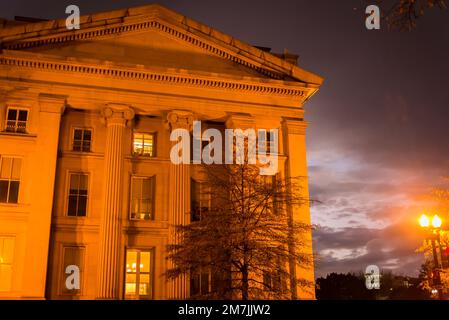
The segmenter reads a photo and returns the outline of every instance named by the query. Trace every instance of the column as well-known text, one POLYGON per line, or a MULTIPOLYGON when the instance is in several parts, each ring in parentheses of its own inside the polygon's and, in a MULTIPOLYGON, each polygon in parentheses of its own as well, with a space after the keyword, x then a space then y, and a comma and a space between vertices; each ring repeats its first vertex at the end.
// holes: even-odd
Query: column
MULTIPOLYGON (((177 244, 180 240, 176 234, 175 229, 177 225, 185 225, 190 223, 190 168, 188 164, 176 164, 170 163, 169 176, 170 189, 169 202, 169 244, 177 244)), ((184 111, 172 111, 167 116, 167 124, 170 131, 181 128, 191 132, 194 119, 192 113, 184 111)), ((168 287, 168 299, 185 299, 189 297, 189 282, 185 274, 173 280, 169 280, 168 287)), ((173 268, 173 263, 169 260, 168 269, 173 268)), ((177 142, 172 142, 173 146, 177 142)))
MULTIPOLYGON (((287 160, 285 163, 285 172, 286 178, 301 178, 298 182, 303 199, 309 199, 306 151, 306 131, 307 123, 303 119, 295 118, 284 118, 282 123, 283 127, 283 140, 284 152, 287 156, 287 160)), ((300 278, 305 279, 314 283, 314 270, 312 265, 310 269, 306 269, 294 263, 290 265, 292 277, 292 283, 291 289, 292 293, 292 299, 315 299, 314 286, 305 290, 296 286, 296 282, 293 279, 300 278)), ((308 201, 303 206, 290 211, 293 221, 298 221, 310 225, 310 209, 308 201)), ((311 231, 305 237, 306 242, 311 245, 306 248, 301 248, 305 254, 312 254, 312 234, 311 231)), ((298 250, 298 248, 293 249, 298 250)))
POLYGON ((96 299, 119 299, 119 272, 121 269, 119 264, 120 250, 121 225, 122 193, 123 157, 123 138, 127 123, 134 117, 134 112, 129 106, 109 104, 101 111, 107 127, 107 134, 104 161, 104 199, 103 213, 100 228, 100 239, 98 267, 98 277, 96 299))

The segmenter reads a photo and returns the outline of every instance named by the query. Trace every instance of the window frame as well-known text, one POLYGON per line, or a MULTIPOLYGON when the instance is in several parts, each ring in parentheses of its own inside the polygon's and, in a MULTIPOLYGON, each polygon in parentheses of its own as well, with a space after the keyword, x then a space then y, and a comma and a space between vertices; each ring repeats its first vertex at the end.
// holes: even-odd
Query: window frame
POLYGON ((22 182, 22 172, 23 164, 24 160, 23 157, 11 155, 0 155, 0 169, 1 171, 2 161, 3 163, 3 158, 8 158, 12 159, 12 163, 8 179, 6 179, 0 178, 0 180, 3 180, 8 181, 8 188, 6 202, 0 202, 1 205, 18 205, 20 202, 20 186, 22 182), (17 198, 17 202, 8 202, 9 198, 11 186, 12 181, 18 182, 17 198), (16 159, 20 159, 21 163, 20 166, 19 175, 19 179, 12 179, 12 173, 14 161, 16 159))
POLYGON ((66 183, 65 204, 64 216, 70 218, 87 218, 89 215, 89 210, 90 198, 89 193, 91 190, 91 176, 90 172, 74 171, 68 171, 67 174, 66 183), (86 208, 86 212, 84 216, 79 216, 77 215, 73 216, 68 214, 69 212, 69 205, 70 187, 71 177, 73 174, 84 175, 86 175, 88 180, 87 183, 86 208))
POLYGON ((4 132, 15 134, 28 134, 27 130, 30 116, 30 109, 26 107, 7 106, 6 111, 4 123, 4 132), (8 120, 9 110, 17 110, 17 114, 15 120, 14 131, 9 131, 8 128, 8 121, 14 121, 12 120, 8 120), (21 111, 25 111, 27 112, 27 116, 25 121, 21 120, 19 120, 19 112, 21 111), (19 121, 21 121, 25 122, 24 131, 24 132, 17 131, 19 121))
POLYGON ((16 252, 17 240, 16 235, 6 234, 0 234, 0 240, 5 239, 10 239, 13 241, 12 258, 11 263, 4 263, 0 260, 0 265, 9 265, 11 269, 11 277, 9 285, 9 290, 5 291, 0 291, 1 292, 10 292, 13 288, 14 284, 13 279, 14 281, 14 266, 16 258, 16 252))
POLYGON ((190 218, 191 222, 200 221, 201 219, 201 213, 209 211, 211 209, 212 201, 210 192, 210 187, 206 186, 205 187, 206 182, 197 180, 192 178, 191 179, 190 181, 191 185, 191 195, 190 193, 191 200, 190 198, 191 207, 190 209, 191 213, 190 218), (198 208, 200 209, 199 215, 200 215, 198 220, 191 219, 194 215, 192 204, 194 199, 194 196, 192 191, 194 183, 195 184, 199 187, 199 204, 198 208), (201 206, 203 200, 207 202, 207 206, 201 206), (206 199, 202 199, 203 195, 203 193, 207 193, 206 197, 208 198, 206 199), (207 208, 207 210, 203 212, 202 208, 207 208), (204 188, 206 190, 203 192, 204 188))
MULTIPOLYGON (((90 153, 92 152, 94 131, 93 128, 89 127, 81 127, 75 126, 71 128, 71 136, 70 145, 69 147, 70 151, 78 153, 90 153), (84 131, 88 130, 91 132, 91 136, 90 145, 89 151, 84 151, 81 143, 81 150, 74 150, 75 136, 75 130, 83 130, 83 137, 84 139, 84 131)), ((82 142, 85 140, 83 139, 81 141, 82 142)))
MULTIPOLYGON (((131 153, 133 157, 152 158, 156 158, 157 156, 157 131, 150 131, 152 132, 134 130, 132 133, 131 153), (152 154, 151 155, 145 154, 142 150, 142 153, 139 153, 135 151, 135 146, 134 142, 136 134, 151 135, 153 138, 152 154)), ((143 147, 145 139, 143 137, 142 145, 142 149, 143 151, 145 149, 143 147)))
POLYGON ((208 294, 211 294, 212 290, 212 272, 209 268, 205 267, 207 268, 200 268, 200 270, 196 271, 191 271, 189 274, 189 292, 190 298, 192 298, 204 296, 208 294), (193 294, 192 289, 192 284, 195 280, 194 281, 193 277, 198 277, 198 286, 199 292, 195 294, 193 294), (203 292, 203 280, 205 276, 207 279, 207 292, 203 292))
POLYGON ((124 273, 122 290, 123 288, 123 300, 154 300, 155 286, 155 251, 155 247, 137 247, 127 246, 125 248, 123 269, 124 273), (149 272, 145 272, 142 274, 148 274, 150 281, 150 286, 149 295, 140 295, 139 293, 132 295, 126 293, 126 283, 127 285, 126 277, 128 273, 127 270, 127 255, 128 251, 136 251, 138 255, 137 254, 137 259, 136 264, 139 265, 138 272, 129 274, 136 274, 136 293, 139 289, 140 283, 140 258, 142 252, 150 252, 150 268, 149 272))
MULTIPOLYGON (((156 184, 156 174, 150 176, 140 175, 131 175, 130 177, 129 190, 129 206, 128 219, 131 221, 154 221, 155 219, 155 206, 156 184), (131 217, 132 213, 133 197, 133 179, 147 179, 151 180, 152 186, 151 202, 151 206, 150 219, 146 219, 134 218, 131 217)), ((141 185, 140 188, 142 192, 142 185, 141 185)), ((142 198, 138 200, 142 201, 142 198)))
POLYGON ((62 243, 60 247, 60 274, 58 280, 59 285, 58 290, 58 294, 61 296, 82 296, 84 293, 84 276, 85 272, 84 272, 86 264, 87 250, 87 246, 83 244, 71 243, 62 243), (75 293, 70 293, 64 292, 65 281, 66 281, 68 274, 65 273, 65 248, 75 248, 82 249, 83 253, 83 260, 82 265, 78 266, 80 270, 80 289, 75 293))

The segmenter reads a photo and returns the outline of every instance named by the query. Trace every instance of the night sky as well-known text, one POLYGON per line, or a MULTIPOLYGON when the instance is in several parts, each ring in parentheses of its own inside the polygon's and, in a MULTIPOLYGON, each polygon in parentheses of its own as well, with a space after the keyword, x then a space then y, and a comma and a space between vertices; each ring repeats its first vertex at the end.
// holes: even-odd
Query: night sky
MULTIPOLYGON (((368 264, 376 264, 382 269, 391 269, 400 274, 416 274, 422 259, 422 254, 414 252, 422 241, 416 220, 423 211, 438 209, 429 196, 430 188, 444 184, 443 176, 449 176, 449 11, 432 10, 418 20, 418 28, 411 32, 388 31, 385 24, 380 31, 366 31, 364 8, 375 1, 286 0, 266 1, 160 0, 158 3, 253 45, 269 47, 278 53, 285 49, 300 55, 299 66, 325 78, 325 82, 318 93, 305 105, 307 119, 310 123, 308 131, 308 156, 311 197, 322 202, 312 208, 312 219, 317 228, 314 234, 314 249, 320 256, 315 275, 321 276, 331 272, 362 271, 368 264)), ((10 1, 2 0, 0 4, 0 17, 12 19, 15 15, 45 18, 66 18, 65 6, 76 3, 85 14, 152 3, 148 1, 100 0, 18 0, 10 1)))

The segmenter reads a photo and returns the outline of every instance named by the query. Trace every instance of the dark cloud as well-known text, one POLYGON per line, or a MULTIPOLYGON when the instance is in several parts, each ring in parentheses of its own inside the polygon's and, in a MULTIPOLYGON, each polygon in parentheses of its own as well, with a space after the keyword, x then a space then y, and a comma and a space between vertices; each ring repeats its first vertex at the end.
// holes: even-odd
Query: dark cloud
POLYGON ((405 223, 392 225, 382 229, 375 229, 360 227, 353 228, 349 227, 338 230, 326 227, 318 227, 314 234, 314 239, 315 249, 318 254, 318 259, 316 276, 323 276, 331 272, 357 272, 365 270, 366 267, 373 264, 382 269, 388 269, 401 274, 416 275, 423 260, 422 254, 416 253, 415 252, 422 242, 422 235, 414 224, 405 223))

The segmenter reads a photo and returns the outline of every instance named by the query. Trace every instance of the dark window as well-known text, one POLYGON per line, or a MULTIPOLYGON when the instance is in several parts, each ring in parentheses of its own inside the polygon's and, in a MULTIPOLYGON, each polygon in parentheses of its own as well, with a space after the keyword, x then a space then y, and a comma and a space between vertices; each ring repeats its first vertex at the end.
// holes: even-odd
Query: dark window
POLYGON ((92 133, 92 130, 88 129, 75 129, 74 131, 73 144, 73 151, 91 152, 92 133))
POLYGON ((72 173, 70 175, 70 182, 68 204, 68 216, 86 216, 87 208, 88 186, 88 174, 72 173))
POLYGON ((130 219, 135 220, 150 220, 154 218, 153 210, 154 206, 154 186, 155 176, 151 177, 131 177, 131 200, 130 215, 130 219))
POLYGON ((26 133, 26 128, 28 117, 28 111, 23 109, 9 108, 7 112, 7 117, 5 130, 8 132, 22 133, 26 133))
POLYGON ((193 297, 198 296, 202 296, 208 294, 210 291, 210 272, 201 271, 199 272, 192 272, 190 278, 190 295, 193 297))
POLYGON ((0 157, 0 202, 5 203, 17 203, 18 199, 20 180, 21 162, 21 158, 4 157, 0 157))
POLYGON ((191 222, 198 221, 201 219, 201 215, 208 211, 210 207, 209 194, 204 183, 198 182, 192 179, 191 182, 191 222))

